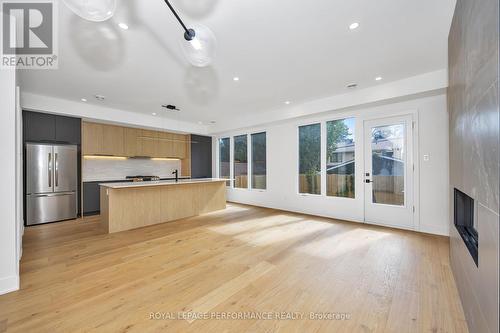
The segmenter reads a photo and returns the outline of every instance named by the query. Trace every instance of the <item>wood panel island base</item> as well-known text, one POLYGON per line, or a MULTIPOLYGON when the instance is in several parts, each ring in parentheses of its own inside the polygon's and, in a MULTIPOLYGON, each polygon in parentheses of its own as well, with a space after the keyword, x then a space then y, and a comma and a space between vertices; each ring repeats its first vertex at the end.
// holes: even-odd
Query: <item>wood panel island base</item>
POLYGON ((202 179, 171 181, 143 182, 139 183, 109 183, 100 184, 101 218, 105 229, 110 233, 118 232, 171 221, 224 209, 226 208, 226 179, 202 179))

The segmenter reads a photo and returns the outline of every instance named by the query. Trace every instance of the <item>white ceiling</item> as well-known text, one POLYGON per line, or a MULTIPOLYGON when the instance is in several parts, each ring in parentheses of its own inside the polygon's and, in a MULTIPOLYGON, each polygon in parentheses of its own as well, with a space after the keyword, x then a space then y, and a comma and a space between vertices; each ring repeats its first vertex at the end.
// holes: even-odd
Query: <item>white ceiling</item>
POLYGON ((77 101, 86 97, 90 103, 147 114, 158 113, 158 117, 167 117, 196 123, 225 120, 278 109, 285 109, 307 101, 348 92, 346 85, 355 82, 362 89, 441 69, 447 68, 447 38, 456 0, 245 0, 171 0, 187 24, 199 22, 211 28, 218 40, 217 57, 211 67, 201 69, 190 66, 184 58, 179 44, 183 34, 163 0, 119 0, 117 12, 113 18, 103 23, 87 22, 75 15, 60 2, 59 35, 59 70, 21 71, 21 82, 23 91, 77 101), (159 106, 165 103, 174 104, 183 110, 178 113, 167 113, 159 106), (103 103, 92 98, 95 93, 107 96, 103 103), (353 32, 347 28, 353 22, 360 22, 360 27, 353 32), (131 28, 125 31, 116 26, 122 21, 131 28), (378 76, 385 78, 378 83, 373 79, 378 76), (283 103, 288 99, 293 103, 289 107, 283 103), (240 82, 233 82, 233 76, 239 76, 240 82))

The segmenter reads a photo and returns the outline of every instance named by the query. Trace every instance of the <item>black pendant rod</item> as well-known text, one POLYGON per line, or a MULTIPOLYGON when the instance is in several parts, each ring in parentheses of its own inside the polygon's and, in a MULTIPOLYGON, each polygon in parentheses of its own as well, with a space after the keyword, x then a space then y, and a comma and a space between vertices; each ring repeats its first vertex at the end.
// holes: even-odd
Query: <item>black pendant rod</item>
POLYGON ((193 29, 188 29, 179 16, 168 0, 164 0, 167 5, 174 15, 185 31, 185 32, 184 36, 186 40, 191 40, 193 39, 195 34, 193 29))

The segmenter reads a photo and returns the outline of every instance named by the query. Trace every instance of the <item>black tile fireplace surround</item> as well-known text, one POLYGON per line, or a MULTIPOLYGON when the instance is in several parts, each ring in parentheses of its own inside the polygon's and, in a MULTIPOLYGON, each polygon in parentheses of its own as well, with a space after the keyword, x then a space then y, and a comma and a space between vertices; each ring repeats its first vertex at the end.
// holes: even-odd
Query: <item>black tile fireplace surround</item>
POLYGON ((456 228, 464 242, 477 267, 478 265, 478 234, 474 222, 474 199, 459 190, 455 188, 454 191, 454 223, 456 228))

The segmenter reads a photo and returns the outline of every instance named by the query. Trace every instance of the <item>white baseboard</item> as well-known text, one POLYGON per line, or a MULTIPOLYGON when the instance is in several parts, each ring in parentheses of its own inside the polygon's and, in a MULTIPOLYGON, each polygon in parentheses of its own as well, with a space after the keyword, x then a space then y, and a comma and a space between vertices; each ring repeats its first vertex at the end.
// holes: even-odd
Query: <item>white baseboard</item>
POLYGON ((11 276, 10 276, 3 278, 0 279, 0 295, 8 293, 19 290, 20 285, 19 284, 19 276, 15 275, 11 276))
POLYGON ((425 233, 433 234, 438 235, 445 236, 449 237, 449 226, 446 225, 442 226, 420 224, 420 226, 419 231, 425 233))

